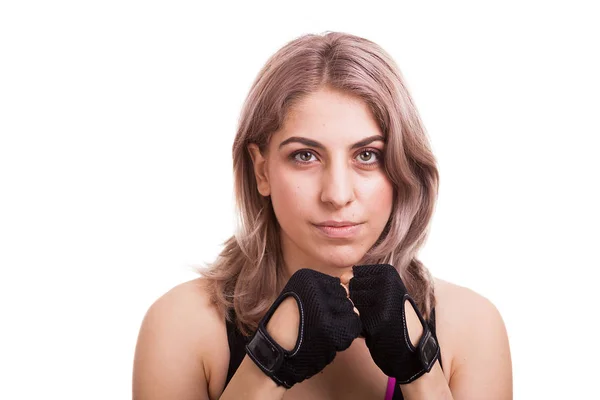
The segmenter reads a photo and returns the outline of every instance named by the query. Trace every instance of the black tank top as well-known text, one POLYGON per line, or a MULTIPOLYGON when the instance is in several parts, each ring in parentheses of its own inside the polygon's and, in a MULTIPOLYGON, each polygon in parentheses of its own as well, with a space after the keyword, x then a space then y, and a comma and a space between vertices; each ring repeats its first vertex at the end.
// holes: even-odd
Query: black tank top
MULTIPOLYGON (((230 352, 229 366, 225 386, 226 387, 241 363, 246 353, 245 347, 251 338, 243 335, 237 328, 235 324, 235 313, 230 309, 230 314, 234 322, 230 322, 226 320, 227 333, 230 352)), ((434 307, 431 312, 430 318, 427 322, 434 337, 438 340, 436 332, 435 311, 434 307)), ((396 386, 392 400, 404 400, 402 393, 397 384, 396 386)), ((442 364, 441 351, 440 354, 439 359, 440 367, 442 364)))

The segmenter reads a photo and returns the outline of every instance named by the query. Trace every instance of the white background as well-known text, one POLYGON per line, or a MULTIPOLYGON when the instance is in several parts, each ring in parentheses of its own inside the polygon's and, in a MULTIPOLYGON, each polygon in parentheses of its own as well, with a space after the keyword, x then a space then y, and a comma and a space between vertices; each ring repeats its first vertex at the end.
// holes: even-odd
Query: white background
POLYGON ((441 189, 429 239, 420 256, 434 275, 470 288, 492 300, 504 317, 512 346, 515 399, 591 398, 597 392, 598 360, 598 244, 599 235, 598 154, 600 78, 598 11, 591 2, 364 2, 258 2, 210 6, 195 2, 120 1, 3 1, 0 10, 0 399, 130 399, 133 355, 140 323, 150 304, 176 284, 196 277, 188 266, 212 261, 233 229, 231 146, 242 101, 259 69, 278 48, 302 34, 341 30, 371 39, 388 51, 398 62, 428 130, 441 175, 441 189))

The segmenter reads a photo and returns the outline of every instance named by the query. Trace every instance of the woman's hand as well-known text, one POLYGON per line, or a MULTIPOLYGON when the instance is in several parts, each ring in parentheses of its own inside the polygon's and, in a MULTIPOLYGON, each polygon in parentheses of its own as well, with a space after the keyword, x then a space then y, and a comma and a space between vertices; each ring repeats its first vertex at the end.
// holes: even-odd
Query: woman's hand
POLYGON ((353 266, 353 276, 343 275, 342 283, 348 284, 350 298, 360 313, 366 343, 375 362, 386 375, 395 377, 398 383, 405 384, 413 381, 430 370, 439 356, 439 347, 414 301, 410 296, 396 269, 392 265, 383 264, 379 265, 353 266))
MULTIPOLYGON (((424 330, 420 320, 415 309, 412 304, 408 301, 405 302, 406 321, 408 329, 408 334, 412 345, 416 347, 422 335, 424 330)), ((353 276, 353 271, 348 271, 343 274, 340 278, 342 286, 346 289, 349 298, 349 283, 353 276)), ((359 315, 361 315, 359 311, 355 306, 354 311, 359 315)))
POLYGON ((300 269, 293 274, 279 296, 262 319, 256 332, 246 348, 248 355, 263 372, 274 380, 277 384, 288 388, 318 373, 333 360, 337 352, 345 350, 360 333, 362 329, 360 318, 354 311, 354 307, 339 279, 310 269, 300 269))

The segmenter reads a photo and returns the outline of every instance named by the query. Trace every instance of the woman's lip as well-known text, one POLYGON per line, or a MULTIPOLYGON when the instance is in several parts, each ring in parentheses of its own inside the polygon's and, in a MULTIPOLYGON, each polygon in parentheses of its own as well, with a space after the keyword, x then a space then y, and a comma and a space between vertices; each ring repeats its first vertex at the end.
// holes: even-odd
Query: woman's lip
POLYGON ((318 230, 328 237, 333 238, 349 238, 356 235, 360 229, 362 224, 352 224, 354 225, 339 226, 315 225, 318 230))

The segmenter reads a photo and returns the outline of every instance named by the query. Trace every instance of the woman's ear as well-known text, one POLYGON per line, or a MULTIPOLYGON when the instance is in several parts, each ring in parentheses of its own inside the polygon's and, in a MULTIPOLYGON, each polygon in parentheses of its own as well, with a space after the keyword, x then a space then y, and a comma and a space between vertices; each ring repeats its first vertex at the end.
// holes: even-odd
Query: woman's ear
POLYGON ((249 153, 252 159, 254 172, 256 180, 259 193, 265 197, 270 195, 270 185, 268 175, 267 165, 267 161, 261 152, 258 146, 254 143, 250 143, 247 147, 249 153))

